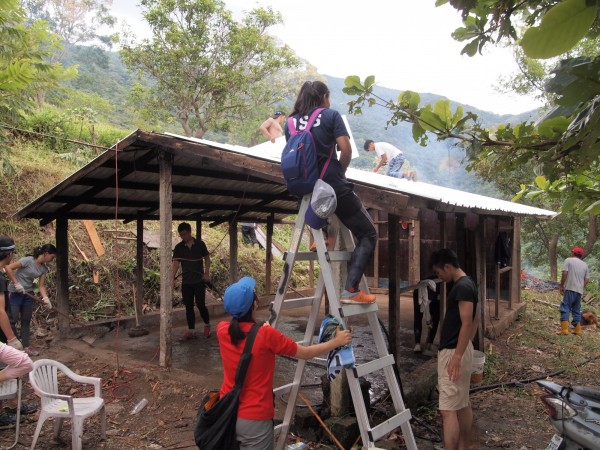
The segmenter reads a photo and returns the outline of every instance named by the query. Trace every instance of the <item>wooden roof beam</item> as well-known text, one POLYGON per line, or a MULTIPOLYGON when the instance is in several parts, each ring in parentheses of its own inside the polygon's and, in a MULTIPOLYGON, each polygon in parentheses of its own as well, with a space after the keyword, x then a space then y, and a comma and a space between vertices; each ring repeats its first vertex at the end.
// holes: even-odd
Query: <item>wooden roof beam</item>
MULTIPOLYGON (((228 210, 237 211, 240 205, 238 204, 209 203, 205 202, 201 203, 197 202, 172 202, 173 209, 198 209, 221 210, 228 210)), ((134 200, 121 198, 118 203, 119 208, 158 209, 159 201, 154 201, 134 200)), ((241 207, 248 211, 253 210, 263 212, 273 211, 277 213, 284 213, 289 212, 292 208, 277 208, 266 206, 262 206, 271 202, 271 200, 264 200, 255 205, 245 205, 241 207)), ((103 198, 93 197, 85 199, 85 205, 104 206, 115 206, 115 198, 103 198)), ((53 202, 62 203, 73 202, 78 200, 72 197, 58 196, 53 199, 53 202)))
MULTIPOLYGON (((232 190, 224 189, 209 189, 192 186, 173 185, 173 194, 187 194, 215 196, 223 196, 236 198, 257 199, 270 199, 271 201, 278 200, 294 200, 285 190, 285 186, 281 186, 282 192, 265 194, 258 192, 246 191, 239 189, 232 190)), ((119 180, 119 190, 135 190, 151 192, 157 192, 157 185, 153 183, 129 181, 123 181, 119 180)), ((76 184, 82 186, 98 186, 98 181, 91 179, 81 180, 76 184)), ((106 188, 114 187, 114 182, 112 186, 106 186, 106 188)))

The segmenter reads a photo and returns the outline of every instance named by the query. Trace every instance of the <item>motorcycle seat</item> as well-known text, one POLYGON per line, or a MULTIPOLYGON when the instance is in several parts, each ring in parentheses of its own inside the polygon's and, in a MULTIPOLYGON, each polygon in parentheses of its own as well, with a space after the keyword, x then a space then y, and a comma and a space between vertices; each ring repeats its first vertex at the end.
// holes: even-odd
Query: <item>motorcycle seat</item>
POLYGON ((576 386, 572 388, 575 393, 583 397, 600 401, 600 389, 590 387, 582 386, 576 386))

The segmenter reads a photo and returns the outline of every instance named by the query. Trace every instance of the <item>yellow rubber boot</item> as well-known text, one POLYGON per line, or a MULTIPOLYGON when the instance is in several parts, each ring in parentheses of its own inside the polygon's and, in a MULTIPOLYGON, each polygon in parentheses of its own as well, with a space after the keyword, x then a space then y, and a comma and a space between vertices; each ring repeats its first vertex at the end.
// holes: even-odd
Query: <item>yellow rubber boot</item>
POLYGON ((578 336, 581 336, 581 323, 577 323, 577 324, 574 329, 574 334, 578 336))
POLYGON ((568 335, 569 322, 567 321, 561 321, 561 329, 559 333, 561 335, 568 335))

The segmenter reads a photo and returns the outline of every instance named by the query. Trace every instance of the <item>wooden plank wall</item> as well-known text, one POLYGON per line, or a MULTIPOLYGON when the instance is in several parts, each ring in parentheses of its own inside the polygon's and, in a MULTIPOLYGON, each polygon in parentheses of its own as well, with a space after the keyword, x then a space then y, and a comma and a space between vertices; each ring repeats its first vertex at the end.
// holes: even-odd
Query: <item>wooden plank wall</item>
MULTIPOLYGON (((475 274, 476 268, 476 232, 479 225, 479 215, 471 213, 463 214, 445 213, 447 247, 457 252, 467 274, 475 274)), ((420 252, 420 277, 426 277, 431 271, 428 262, 431 254, 436 250, 441 248, 440 225, 439 213, 432 210, 422 209, 419 215, 421 241, 420 252)), ((388 240, 388 214, 384 211, 372 212, 378 231, 377 255, 379 263, 376 271, 373 259, 367 268, 366 274, 370 279, 376 275, 382 281, 380 285, 384 285, 389 276, 389 254, 390 244, 388 240)), ((485 217, 486 235, 484 250, 486 255, 486 284, 489 292, 495 290, 495 245, 499 228, 504 229, 511 226, 513 220, 509 217, 485 217)), ((409 242, 412 220, 405 220, 406 228, 399 226, 399 244, 397 248, 398 269, 402 280, 409 280, 409 242)), ((509 276, 502 276, 501 283, 502 298, 505 299, 510 286, 509 276)), ((512 238, 513 233, 509 231, 508 235, 512 238)))

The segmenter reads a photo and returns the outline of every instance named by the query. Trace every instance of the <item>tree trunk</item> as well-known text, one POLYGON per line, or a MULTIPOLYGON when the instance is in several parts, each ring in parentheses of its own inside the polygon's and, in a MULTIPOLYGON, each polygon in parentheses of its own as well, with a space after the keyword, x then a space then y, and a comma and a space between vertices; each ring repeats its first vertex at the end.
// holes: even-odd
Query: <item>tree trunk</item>
POLYGON ((187 115, 181 115, 180 120, 183 129, 186 137, 192 137, 193 133, 192 129, 189 127, 187 115))
POLYGON ((598 238, 598 230, 597 215, 589 215, 588 222, 588 233, 586 242, 584 246, 585 255, 588 255, 592 253, 595 244, 598 238))
POLYGON ((42 89, 41 89, 37 91, 35 95, 36 101, 38 108, 42 108, 44 106, 45 102, 45 97, 46 91, 42 89))
POLYGON ((553 233, 550 238, 548 248, 548 255, 550 270, 550 279, 556 281, 558 273, 557 270, 557 246, 559 237, 558 233, 553 233))

